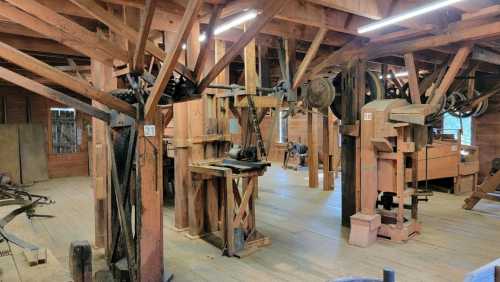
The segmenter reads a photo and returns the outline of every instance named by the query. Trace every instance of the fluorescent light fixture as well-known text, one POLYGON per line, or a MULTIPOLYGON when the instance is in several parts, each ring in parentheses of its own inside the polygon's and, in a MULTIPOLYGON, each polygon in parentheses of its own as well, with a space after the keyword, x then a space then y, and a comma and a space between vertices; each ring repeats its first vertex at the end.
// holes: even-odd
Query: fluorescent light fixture
POLYGON ((187 46, 186 43, 183 43, 181 47, 183 49, 181 50, 186 50, 187 46))
POLYGON ((51 107, 50 110, 53 111, 69 112, 75 112, 75 109, 73 108, 65 108, 51 107))
POLYGON ((204 42, 206 39, 207 38, 206 33, 202 33, 199 37, 199 42, 204 42))
MULTIPOLYGON (((397 73, 394 73, 394 77, 398 78, 399 77, 406 77, 408 76, 408 72, 401 72, 397 73)), ((387 74, 386 77, 388 79, 389 79, 393 76, 391 74, 387 74)), ((381 79, 384 77, 380 76, 379 75, 379 79, 381 79)))
MULTIPOLYGON (((219 26, 214 29, 214 34, 217 35, 226 31, 243 23, 255 18, 258 14, 258 12, 254 10, 250 10, 252 11, 248 11, 236 18, 219 26)), ((206 33, 202 33, 198 38, 199 42, 203 42, 207 39, 207 35, 206 33)), ((183 44, 183 49, 185 49, 185 47, 183 44)))
POLYGON ((464 0, 445 0, 443 1, 439 1, 423 6, 419 8, 416 8, 408 12, 403 14, 390 17, 358 28, 358 33, 360 34, 372 31, 378 29, 412 18, 416 17, 420 15, 425 14, 456 3, 464 0))
POLYGON ((255 18, 258 14, 256 10, 252 10, 247 12, 246 12, 230 21, 227 22, 215 28, 214 32, 215 36, 230 29, 250 20, 255 18))

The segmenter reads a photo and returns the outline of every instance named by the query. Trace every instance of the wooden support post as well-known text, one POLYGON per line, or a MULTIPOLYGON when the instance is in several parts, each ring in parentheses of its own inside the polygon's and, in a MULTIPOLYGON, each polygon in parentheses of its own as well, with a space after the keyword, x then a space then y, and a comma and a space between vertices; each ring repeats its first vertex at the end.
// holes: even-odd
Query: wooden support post
POLYGON ((346 86, 343 90, 345 94, 346 99, 342 99, 342 127, 355 127, 358 132, 348 135, 343 132, 342 139, 341 157, 342 177, 342 225, 350 227, 350 216, 355 214, 360 207, 360 203, 359 158, 357 135, 359 135, 359 130, 357 127, 357 121, 359 117, 360 95, 364 99, 365 91, 365 78, 366 62, 356 62, 355 65, 348 68, 343 72, 346 86))
MULTIPOLYGON (((361 108, 365 105, 366 85, 366 77, 367 65, 366 61, 359 60, 355 66, 355 77, 354 99, 355 105, 353 108, 354 116, 360 127, 361 113, 361 108)), ((356 211, 359 211, 361 208, 361 141, 359 135, 356 138, 356 158, 355 156, 356 164, 355 168, 356 184, 356 211)), ((360 132, 360 128, 358 128, 358 133, 360 132)))
MULTIPOLYGON (((245 90, 247 95, 256 95, 257 91, 257 80, 258 82, 256 67, 256 42, 253 38, 246 46, 244 49, 244 62, 245 84, 245 90)), ((248 110, 248 108, 241 108, 241 135, 242 144, 256 145, 256 141, 255 134, 247 135, 248 127, 252 128, 248 110)), ((254 197, 258 197, 258 181, 254 181, 250 184, 253 185, 254 197)), ((246 32, 248 28, 246 24, 244 28, 246 32)))
POLYGON ((174 166, 175 180, 175 192, 174 227, 179 230, 185 230, 188 226, 188 190, 191 184, 191 177, 188 170, 189 160, 188 133, 188 111, 187 102, 182 103, 177 103, 173 105, 174 113, 174 142, 175 150, 174 154, 175 158, 174 166))
MULTIPOLYGON (((218 133, 225 136, 230 134, 229 131, 229 98, 218 98, 217 101, 217 112, 216 110, 218 125, 218 133)), ((219 40, 215 40, 214 43, 214 61, 217 61, 225 55, 226 49, 225 41, 219 40)), ((221 84, 229 84, 229 69, 227 66, 216 78, 214 83, 221 84)), ((224 146, 219 146, 218 150, 217 157, 222 157, 229 149, 229 144, 222 145, 224 146)), ((226 91, 219 89, 216 92, 217 96, 223 95, 226 91)))
POLYGON ((225 186, 226 191, 224 200, 225 206, 225 221, 224 219, 225 226, 224 230, 229 231, 225 235, 226 240, 227 244, 227 250, 228 256, 233 256, 234 252, 234 227, 233 223, 235 202, 234 204, 233 181, 231 169, 230 171, 226 171, 225 176, 226 185, 225 186))
MULTIPOLYGON (((244 65, 245 85, 245 89, 246 95, 256 95, 257 89, 256 62, 256 48, 255 39, 251 39, 244 49, 244 65)), ((241 139, 242 145, 249 144, 254 145, 252 134, 247 135, 249 125, 251 128, 247 107, 242 107, 240 112, 241 120, 241 139)), ((245 30, 248 28, 245 24, 245 30)))
POLYGON ((317 188, 319 180, 318 179, 318 159, 317 142, 317 138, 316 123, 314 122, 316 113, 313 113, 313 109, 309 108, 307 115, 307 126, 308 148, 308 162, 309 184, 309 188, 317 188))
POLYGON ((411 100, 413 104, 421 104, 419 87, 418 80, 418 72, 417 74, 414 58, 413 53, 408 53, 404 55, 404 58, 405 62, 407 73, 408 71, 408 77, 409 89, 411 100))
MULTIPOLYGON (((106 255, 111 254, 111 210, 110 183, 109 179, 110 171, 110 165, 108 160, 107 123, 92 117, 92 176, 94 192, 95 206, 95 246, 105 248, 106 255)), ((116 89, 117 85, 117 81, 112 75, 112 68, 111 68, 96 60, 91 60, 91 78, 94 86, 102 92, 116 89)), ((100 103, 93 100, 92 105, 97 108, 107 110, 107 107, 100 103)))
MULTIPOLYGON (((205 182, 200 185, 194 185, 197 183, 193 183, 189 186, 188 199, 189 237, 196 238, 204 233, 204 217, 203 208, 206 198, 205 182)), ((205 135, 205 127, 206 123, 203 104, 203 99, 198 99, 187 103, 188 110, 189 138, 194 139, 199 138, 205 135)), ((200 34, 200 28, 199 21, 195 20, 193 23, 190 34, 186 42, 187 62, 187 67, 194 68, 200 53, 200 43, 198 39, 200 34)), ((192 143, 190 146, 190 163, 205 159, 205 147, 203 143, 192 143)))
POLYGON ((140 182, 139 200, 136 204, 136 210, 140 211, 140 227, 137 231, 138 249, 138 264, 139 268, 138 277, 139 281, 163 281, 164 275, 163 248, 163 167, 162 116, 159 111, 155 111, 154 119, 137 123, 138 129, 138 138, 136 147, 138 168, 139 172, 140 182), (155 136, 146 136, 144 126, 155 126, 155 136))
POLYGON ((333 185, 331 170, 330 137, 330 128, 329 115, 325 115, 323 118, 322 146, 323 150, 322 149, 323 171, 323 190, 328 191, 333 190, 332 183, 333 185))
MULTIPOLYGON (((335 120, 331 131, 330 133, 331 135, 331 147, 332 145, 331 151, 333 155, 332 168, 333 172, 334 170, 334 175, 333 179, 334 183, 340 169, 340 164, 341 160, 340 156, 339 137, 339 120, 335 120)), ((330 117, 331 115, 333 119, 333 113, 330 112, 330 117)))

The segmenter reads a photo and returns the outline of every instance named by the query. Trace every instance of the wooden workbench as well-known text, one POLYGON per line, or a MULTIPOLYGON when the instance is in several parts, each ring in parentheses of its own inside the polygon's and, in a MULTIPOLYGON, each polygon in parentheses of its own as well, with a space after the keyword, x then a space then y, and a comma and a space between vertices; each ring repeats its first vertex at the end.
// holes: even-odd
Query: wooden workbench
POLYGON ((258 187, 257 178, 263 175, 269 163, 260 162, 254 167, 235 166, 231 168, 224 165, 221 160, 210 160, 196 163, 190 166, 193 194, 197 197, 201 197, 205 193, 204 189, 216 189, 220 199, 215 203, 205 202, 202 207, 191 205, 192 202, 200 203, 200 201, 190 201, 190 234, 196 234, 222 249, 225 255, 241 257, 271 243, 270 239, 256 230, 255 215, 255 200, 258 187), (204 225, 204 218, 208 218, 208 222, 204 225), (241 181, 241 193, 238 187, 241 181))

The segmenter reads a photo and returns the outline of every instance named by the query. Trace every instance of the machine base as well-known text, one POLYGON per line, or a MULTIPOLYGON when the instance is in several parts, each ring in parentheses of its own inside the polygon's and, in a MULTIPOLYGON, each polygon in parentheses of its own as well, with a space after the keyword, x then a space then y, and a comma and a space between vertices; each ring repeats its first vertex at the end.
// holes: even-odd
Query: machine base
POLYGON ((381 216, 378 214, 373 215, 369 215, 363 214, 358 212, 350 217, 351 223, 351 227, 349 239, 349 244, 350 244, 362 247, 366 247, 372 244, 376 241, 379 227, 381 226, 381 216))
POLYGON ((378 231, 378 235, 384 237, 389 238, 390 240, 398 242, 405 241, 415 236, 421 232, 421 226, 418 222, 414 221, 409 222, 405 223, 404 222, 403 227, 399 228, 396 224, 382 224, 378 231))

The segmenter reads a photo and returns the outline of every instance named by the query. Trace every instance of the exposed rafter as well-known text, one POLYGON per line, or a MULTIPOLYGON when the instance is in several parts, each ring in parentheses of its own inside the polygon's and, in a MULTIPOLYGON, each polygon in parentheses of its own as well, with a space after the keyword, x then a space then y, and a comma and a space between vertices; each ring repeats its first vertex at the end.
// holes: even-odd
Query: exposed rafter
POLYGON ((204 78, 203 78, 198 87, 198 93, 202 93, 208 86, 219 74, 241 51, 259 32, 274 16, 277 13, 284 7, 285 3, 287 4, 291 1, 287 0, 277 0, 273 1, 268 1, 262 13, 257 20, 252 22, 247 31, 241 35, 239 39, 224 55, 212 68, 204 78))
MULTIPOLYGON (((106 25, 114 32, 124 37, 131 42, 136 42, 140 35, 138 31, 131 27, 125 24, 117 17, 108 11, 107 11, 93 0, 69 0, 106 25)), ((156 58, 162 61, 168 56, 162 49, 155 45, 152 41, 148 40, 145 47, 146 51, 150 53, 156 58)), ((193 80, 192 71, 187 69, 184 65, 177 63, 175 69, 189 79, 193 80)))
POLYGON ((30 91, 57 102, 67 106, 72 107, 79 111, 102 120, 108 122, 110 117, 108 113, 102 110, 95 108, 88 104, 77 99, 64 94, 58 91, 48 87, 40 83, 33 80, 29 79, 10 70, 0 66, 0 78, 30 91))
POLYGON ((208 25, 206 31, 205 29, 206 38, 203 44, 196 62, 194 72, 197 82, 201 77, 207 58, 207 56, 210 50, 209 46, 211 45, 214 35, 213 33, 217 19, 218 18, 223 7, 222 5, 217 5, 213 8, 208 25))
POLYGON ((305 76, 305 73, 310 64, 316 55, 321 43, 327 32, 327 28, 321 27, 323 28, 320 28, 316 36, 308 50, 305 57, 298 68, 293 84, 292 88, 297 89, 304 80, 305 76))
POLYGON ((91 86, 87 83, 79 79, 65 73, 16 49, 0 41, 0 57, 23 68, 73 91, 88 98, 93 99, 109 107, 118 111, 129 115, 135 117, 135 109, 129 104, 109 94, 99 90, 91 86))
POLYGON ((110 57, 126 62, 128 57, 127 52, 123 49, 107 40, 83 27, 71 20, 55 12, 51 9, 42 5, 34 0, 8 0, 8 2, 17 7, 56 27, 64 32, 80 39, 86 47, 95 49, 106 54, 110 57))
POLYGON ((82 40, 82 38, 74 34, 65 32, 52 25, 49 24, 5 2, 0 2, 0 12, 2 16, 7 18, 12 21, 22 25, 34 31, 43 35, 47 38, 49 38, 67 46, 85 55, 98 60, 106 64, 112 65, 112 57, 98 49, 92 47, 82 40))
POLYGON ((148 37, 151 26, 152 20, 154 15, 154 11, 156 6, 157 0, 146 0, 146 2, 141 21, 139 36, 135 47, 133 61, 133 70, 142 70, 144 67, 144 52, 146 44, 148 40, 148 37))
POLYGON ((150 118, 154 116, 155 110, 159 100, 169 80, 176 65, 182 50, 181 46, 186 40, 192 28, 194 23, 197 19, 198 13, 202 3, 202 0, 190 0, 183 17, 180 29, 178 33, 171 52, 166 59, 156 79, 156 81, 152 89, 145 106, 145 114, 146 118, 150 118))

